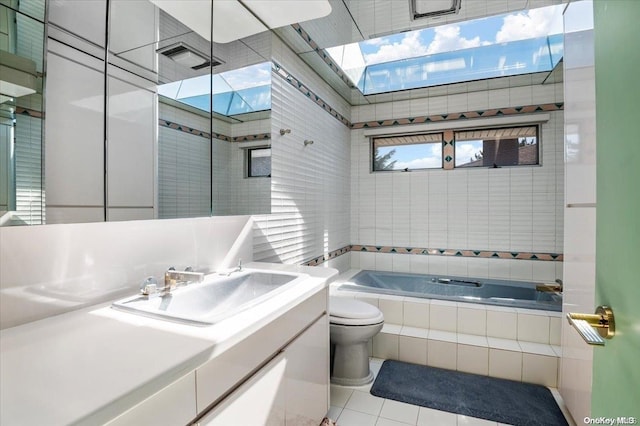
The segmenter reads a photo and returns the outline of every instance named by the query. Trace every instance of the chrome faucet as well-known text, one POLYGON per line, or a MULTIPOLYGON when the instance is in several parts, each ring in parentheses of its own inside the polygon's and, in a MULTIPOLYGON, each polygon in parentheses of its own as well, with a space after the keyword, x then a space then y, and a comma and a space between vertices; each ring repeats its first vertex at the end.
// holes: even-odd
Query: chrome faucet
POLYGON ((221 275, 230 276, 232 273, 237 272, 242 272, 242 259, 240 259, 239 258, 237 267, 226 272, 222 272, 218 274, 221 275))
POLYGON ((204 279, 204 273, 198 272, 194 272, 191 267, 187 267, 184 271, 177 271, 172 267, 165 272, 164 277, 164 288, 160 290, 165 294, 169 293, 176 287, 180 285, 186 285, 190 283, 198 282, 202 282, 204 279))
POLYGON ((140 291, 143 296, 151 297, 152 296, 169 294, 175 287, 196 282, 203 282, 205 274, 200 272, 194 272, 190 266, 183 271, 176 271, 175 268, 171 267, 164 273, 164 287, 158 287, 158 280, 152 276, 146 278, 140 285, 140 291))

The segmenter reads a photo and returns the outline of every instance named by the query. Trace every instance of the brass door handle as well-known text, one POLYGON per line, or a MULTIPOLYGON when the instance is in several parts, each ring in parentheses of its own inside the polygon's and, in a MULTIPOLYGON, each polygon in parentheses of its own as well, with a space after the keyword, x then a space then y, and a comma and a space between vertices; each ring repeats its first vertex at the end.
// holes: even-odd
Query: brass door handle
POLYGON ((615 324, 613 311, 610 307, 602 305, 596 308, 595 314, 568 313, 567 318, 569 322, 579 333, 586 343, 593 345, 598 345, 603 346, 605 343, 604 339, 611 339, 615 334, 615 324))

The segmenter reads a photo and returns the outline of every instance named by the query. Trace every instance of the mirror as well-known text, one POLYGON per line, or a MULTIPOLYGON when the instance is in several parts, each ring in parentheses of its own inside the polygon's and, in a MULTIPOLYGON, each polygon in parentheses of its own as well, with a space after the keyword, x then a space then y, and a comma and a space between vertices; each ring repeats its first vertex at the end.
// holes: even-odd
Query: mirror
POLYGON ((43 223, 43 209, 44 197, 42 175, 42 143, 43 91, 44 13, 44 0, 35 0, 27 2, 15 0, 0 0, 0 225, 39 224, 43 223))
MULTIPOLYGON (((108 220, 123 220, 149 218, 167 218, 270 213, 271 203, 270 177, 250 177, 247 167, 250 149, 270 146, 271 62, 271 33, 267 32, 224 44, 210 43, 211 22, 200 22, 192 16, 173 16, 163 3, 144 0, 113 0, 111 4, 109 48, 112 67, 109 78, 108 134, 108 220), (135 145, 137 141, 157 138, 156 152, 148 152, 154 144, 135 145), (156 170, 151 170, 149 162, 138 161, 150 155, 154 156, 156 170), (118 180, 121 175, 136 176, 135 182, 118 180), (153 130, 139 124, 154 120, 153 130)), ((210 1, 197 4, 202 16, 211 16, 210 1)))

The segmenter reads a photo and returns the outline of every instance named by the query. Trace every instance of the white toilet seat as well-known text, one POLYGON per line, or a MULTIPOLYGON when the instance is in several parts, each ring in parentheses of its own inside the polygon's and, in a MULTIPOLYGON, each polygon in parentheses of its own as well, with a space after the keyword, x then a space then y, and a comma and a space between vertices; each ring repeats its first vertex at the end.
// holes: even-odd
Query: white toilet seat
POLYGON ((330 301, 329 305, 330 315, 329 319, 331 324, 350 326, 362 326, 378 324, 384 321, 383 313, 374 306, 364 302, 353 299, 330 296, 330 301))

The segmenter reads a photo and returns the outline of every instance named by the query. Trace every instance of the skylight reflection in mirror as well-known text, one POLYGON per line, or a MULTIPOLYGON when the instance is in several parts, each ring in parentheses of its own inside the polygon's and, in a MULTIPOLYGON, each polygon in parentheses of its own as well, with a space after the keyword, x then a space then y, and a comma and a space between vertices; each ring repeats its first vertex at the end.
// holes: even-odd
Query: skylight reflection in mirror
POLYGON ((563 56, 563 22, 562 18, 563 4, 478 19, 381 37, 361 42, 325 49, 364 95, 368 95, 483 79, 551 71, 563 56))
POLYGON ((228 71, 213 75, 205 75, 161 85, 157 88, 159 95, 178 101, 202 110, 209 112, 211 108, 210 86, 212 85, 213 101, 213 112, 227 116, 269 110, 271 106, 271 62, 266 62, 239 69, 228 71))

